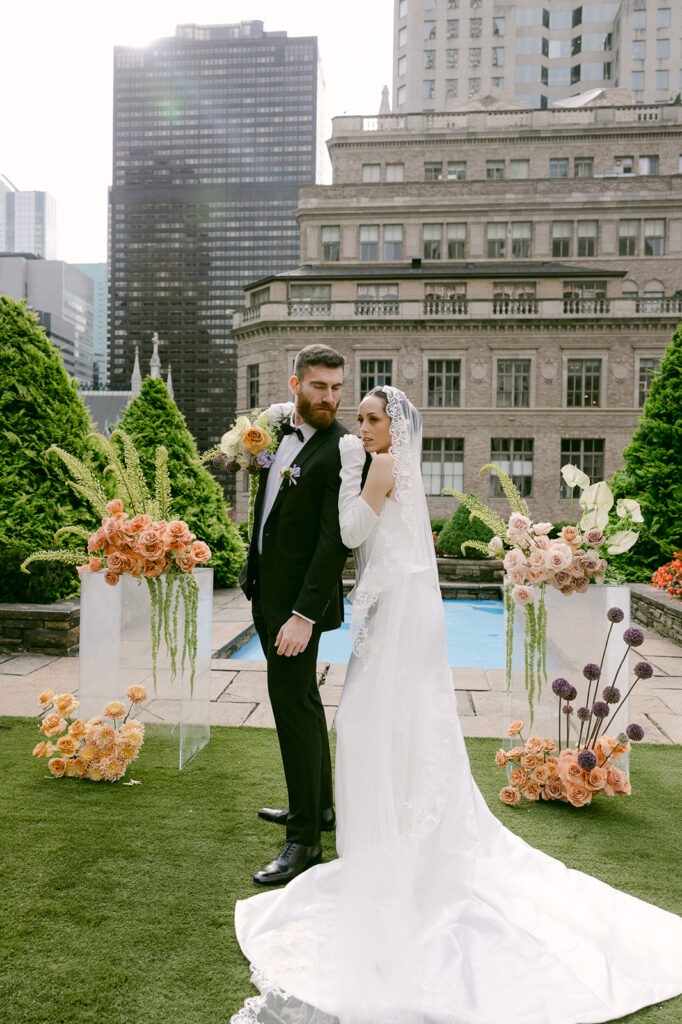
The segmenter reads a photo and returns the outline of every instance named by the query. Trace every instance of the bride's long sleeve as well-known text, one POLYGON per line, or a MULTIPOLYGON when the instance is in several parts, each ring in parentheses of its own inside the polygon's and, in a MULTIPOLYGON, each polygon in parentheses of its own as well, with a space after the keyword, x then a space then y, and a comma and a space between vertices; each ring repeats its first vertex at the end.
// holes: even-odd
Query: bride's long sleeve
POLYGON ((366 457, 366 453, 361 441, 353 435, 347 434, 340 439, 339 446, 341 461, 339 499, 339 522, 342 541, 348 548, 357 548, 367 538, 378 521, 379 517, 360 495, 362 475, 366 457))

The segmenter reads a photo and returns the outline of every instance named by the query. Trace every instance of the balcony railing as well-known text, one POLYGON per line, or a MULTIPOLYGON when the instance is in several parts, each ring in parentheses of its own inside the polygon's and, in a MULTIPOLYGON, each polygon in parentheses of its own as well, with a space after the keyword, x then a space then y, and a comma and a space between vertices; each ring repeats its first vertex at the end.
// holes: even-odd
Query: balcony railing
POLYGON ((329 316, 331 312, 331 301, 325 300, 294 300, 287 303, 289 316, 296 317, 312 317, 329 316))
POLYGON ((611 301, 605 298, 571 298, 569 299, 564 299, 564 313, 568 315, 575 314, 608 314, 611 309, 611 301))
POLYGON ((539 306, 538 300, 534 298, 495 298, 492 302, 492 315, 524 316, 537 315, 539 306))
POLYGON ((358 300, 355 304, 355 315, 363 317, 367 316, 374 317, 393 317, 400 316, 400 302, 396 299, 382 299, 380 300, 358 300))

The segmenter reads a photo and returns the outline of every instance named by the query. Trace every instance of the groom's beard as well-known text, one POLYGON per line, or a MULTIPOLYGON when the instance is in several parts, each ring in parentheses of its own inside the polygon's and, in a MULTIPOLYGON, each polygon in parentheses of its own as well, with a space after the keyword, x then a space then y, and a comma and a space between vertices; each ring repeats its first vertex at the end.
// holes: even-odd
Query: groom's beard
POLYGON ((340 400, 333 404, 326 402, 311 402, 304 395, 300 394, 296 396, 296 411, 299 417, 305 422, 316 429, 325 429, 332 423, 336 415, 340 400))

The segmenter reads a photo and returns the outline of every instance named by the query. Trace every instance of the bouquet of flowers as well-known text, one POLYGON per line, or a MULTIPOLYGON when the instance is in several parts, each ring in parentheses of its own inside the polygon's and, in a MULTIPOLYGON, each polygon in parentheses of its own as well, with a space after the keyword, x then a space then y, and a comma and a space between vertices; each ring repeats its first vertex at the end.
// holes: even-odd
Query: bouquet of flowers
POLYGON ((660 567, 652 577, 652 585, 656 588, 665 590, 673 597, 682 598, 682 550, 674 553, 673 560, 660 567))
POLYGON ((575 712, 573 704, 579 694, 577 688, 566 679, 558 678, 553 681, 552 690, 559 700, 557 742, 545 737, 531 736, 524 742, 522 734, 524 723, 520 720, 511 723, 507 730, 510 741, 519 740, 524 744, 498 750, 495 756, 496 765, 507 770, 509 784, 500 791, 500 800, 512 806, 518 804, 522 795, 526 800, 558 800, 585 807, 598 792, 608 795, 630 795, 631 787, 627 774, 616 766, 620 758, 631 750, 630 741, 642 741, 645 731, 635 722, 614 737, 605 735, 607 718, 611 726, 638 680, 651 678, 654 668, 645 660, 634 665, 635 680, 623 697, 616 684, 620 670, 631 648, 639 647, 643 643, 644 633, 637 627, 627 628, 623 634, 625 651, 611 683, 604 686, 600 698, 598 693, 602 668, 613 626, 624 619, 621 608, 613 607, 606 613, 610 624, 600 664, 589 663, 584 666, 583 675, 587 681, 587 691, 584 704, 575 712), (580 725, 575 748, 570 745, 570 721, 574 713, 580 725), (562 735, 562 716, 565 723, 565 741, 562 735))
POLYGON ((128 765, 137 758, 144 739, 144 725, 135 719, 127 721, 133 708, 140 705, 148 698, 145 689, 138 685, 131 685, 126 692, 130 705, 127 712, 123 702, 116 700, 108 702, 101 716, 94 717, 87 722, 77 719, 67 726, 66 717, 72 715, 80 705, 72 693, 57 695, 49 688, 38 697, 43 717, 39 728, 45 739, 34 747, 33 756, 37 758, 48 757, 48 769, 55 778, 70 777, 115 782, 125 775, 128 765))

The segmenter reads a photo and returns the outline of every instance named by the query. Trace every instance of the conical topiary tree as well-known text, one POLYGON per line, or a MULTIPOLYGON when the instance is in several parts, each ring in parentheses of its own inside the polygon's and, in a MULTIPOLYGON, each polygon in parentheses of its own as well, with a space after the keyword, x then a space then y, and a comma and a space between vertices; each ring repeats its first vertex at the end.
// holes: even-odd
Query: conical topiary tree
POLYGON ((643 409, 642 415, 631 442, 624 451, 625 467, 617 471, 610 485, 616 499, 626 497, 637 499, 645 521, 640 526, 640 536, 633 547, 618 558, 618 566, 629 580, 649 582, 657 568, 670 560, 682 544, 682 324, 672 337, 643 409))
POLYGON ((478 558, 485 557, 478 551, 472 548, 466 548, 463 553, 460 546, 467 541, 477 541, 487 544, 493 535, 493 530, 478 518, 472 516, 466 505, 462 502, 458 506, 440 532, 437 541, 437 547, 446 554, 456 558, 478 558))
POLYGON ((65 371, 61 355, 38 325, 37 317, 26 310, 25 304, 0 295, 0 508, 0 602, 51 602, 79 592, 78 577, 72 566, 56 563, 36 564, 30 575, 20 572, 20 563, 37 548, 55 548, 54 533, 60 528, 69 525, 91 526, 92 514, 85 502, 69 487, 69 475, 59 460, 45 455, 50 444, 57 444, 81 458, 86 455, 85 438, 92 428, 87 410, 78 394, 77 384, 65 371))
POLYGON ((186 521, 193 533, 210 547, 212 554, 209 566, 213 568, 215 586, 221 588, 235 586, 245 558, 245 550, 237 525, 230 520, 221 487, 206 468, 198 464, 199 456, 194 440, 186 425, 185 420, 161 379, 147 378, 143 383, 140 395, 132 400, 124 414, 120 426, 131 436, 139 454, 144 472, 148 479, 153 479, 155 449, 162 444, 168 451, 168 466, 171 485, 173 517, 186 521))

